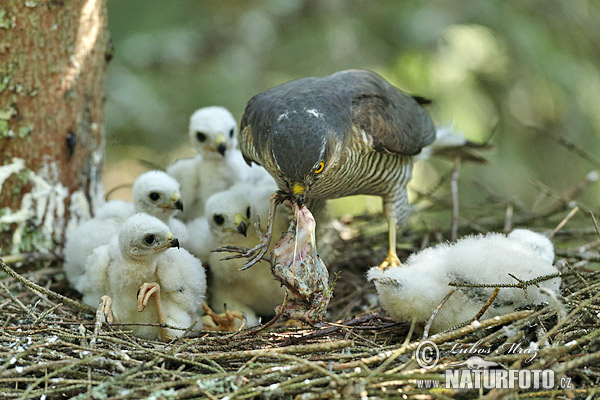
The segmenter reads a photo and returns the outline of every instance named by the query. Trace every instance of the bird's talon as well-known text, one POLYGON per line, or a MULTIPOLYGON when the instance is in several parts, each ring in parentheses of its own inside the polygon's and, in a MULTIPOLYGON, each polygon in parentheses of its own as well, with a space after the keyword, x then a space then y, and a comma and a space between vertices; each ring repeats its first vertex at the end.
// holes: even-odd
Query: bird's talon
POLYGON ((384 270, 390 267, 398 267, 402 266, 402 264, 400 260, 396 254, 390 253, 389 253, 385 259, 379 266, 379 270, 384 270))
POLYGON ((227 310, 223 313, 219 314, 215 313, 205 302, 202 305, 206 315, 202 317, 203 327, 204 330, 215 331, 235 331, 243 327, 245 320, 243 315, 238 311, 233 311, 227 310))

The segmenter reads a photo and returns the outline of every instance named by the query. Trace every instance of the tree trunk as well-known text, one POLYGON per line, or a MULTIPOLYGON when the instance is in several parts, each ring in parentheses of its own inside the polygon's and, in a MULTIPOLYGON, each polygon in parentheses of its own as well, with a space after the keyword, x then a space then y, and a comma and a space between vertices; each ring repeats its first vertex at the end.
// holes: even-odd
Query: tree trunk
POLYGON ((89 217, 95 203, 102 200, 101 177, 104 144, 103 125, 103 86, 105 69, 110 56, 109 40, 106 24, 106 0, 3 0, 0 8, 0 254, 50 250, 61 244, 68 228, 89 217))

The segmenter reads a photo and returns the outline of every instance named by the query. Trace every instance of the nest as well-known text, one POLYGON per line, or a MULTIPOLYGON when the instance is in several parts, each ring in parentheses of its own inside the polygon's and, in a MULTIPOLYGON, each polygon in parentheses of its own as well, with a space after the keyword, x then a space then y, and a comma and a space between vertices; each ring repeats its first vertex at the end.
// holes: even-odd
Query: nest
MULTIPOLYGON (((415 356, 425 337, 413 325, 392 321, 377 307, 374 288, 364 281, 365 266, 374 265, 385 256, 385 248, 372 245, 386 243, 384 229, 375 228, 383 221, 380 216, 339 222, 328 245, 339 252, 336 262, 329 266, 336 281, 328 321, 315 327, 295 327, 282 324, 259 332, 194 332, 197 336, 164 343, 139 339, 116 325, 98 325, 94 323, 94 310, 80 303, 78 294, 66 284, 60 260, 23 260, 11 268, 2 262, 3 273, 0 277, 0 397, 9 399, 74 397, 104 399, 149 398, 153 399, 196 398, 220 399, 279 398, 380 398, 395 397, 427 399, 432 398, 503 398, 507 396, 554 398, 594 398, 600 391, 600 274, 597 268, 599 240, 595 228, 556 231, 554 240, 564 273, 561 295, 546 305, 475 322, 425 338, 439 350, 439 361, 430 369, 419 365, 415 356), (445 387, 445 371, 476 354, 506 370, 554 370, 557 385, 548 389, 458 389, 445 387), (540 343, 534 356, 528 343, 540 343)), ((428 230, 407 235, 401 240, 411 244, 403 256, 427 244, 435 234, 428 230)), ((505 220, 490 221, 487 226, 504 225, 505 220)), ((555 208, 551 215, 560 214, 565 208, 555 208)))

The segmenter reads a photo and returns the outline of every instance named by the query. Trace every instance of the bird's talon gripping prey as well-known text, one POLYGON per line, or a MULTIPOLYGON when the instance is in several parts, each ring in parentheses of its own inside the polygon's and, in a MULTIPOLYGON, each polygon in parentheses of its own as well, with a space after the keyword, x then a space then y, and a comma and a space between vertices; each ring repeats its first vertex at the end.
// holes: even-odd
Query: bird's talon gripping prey
MULTIPOLYGON (((359 194, 382 196, 389 233, 390 254, 395 255, 396 227, 406 219, 408 208, 406 186, 411 177, 413 156, 435 140, 435 127, 428 113, 421 105, 422 101, 400 91, 374 72, 363 70, 346 70, 322 78, 310 77, 284 83, 258 94, 249 100, 242 118, 240 133, 240 149, 246 161, 260 164, 274 177, 280 189, 278 198, 293 197, 299 206, 306 204, 312 213, 318 213, 325 200, 359 194)), ((400 265, 396 257, 387 257, 382 266, 400 265)))
POLYGON ((270 246, 275 219, 277 207, 285 199, 283 196, 281 191, 277 191, 271 196, 270 203, 270 208, 267 223, 267 228, 265 233, 262 233, 260 226, 260 219, 255 225, 259 236, 261 240, 257 245, 250 249, 246 249, 233 246, 229 246, 221 247, 212 251, 228 251, 242 253, 235 256, 231 256, 231 258, 236 258, 245 257, 249 259, 244 264, 244 266, 239 270, 246 270, 261 260, 264 260, 270 263, 270 258, 266 254, 270 246))

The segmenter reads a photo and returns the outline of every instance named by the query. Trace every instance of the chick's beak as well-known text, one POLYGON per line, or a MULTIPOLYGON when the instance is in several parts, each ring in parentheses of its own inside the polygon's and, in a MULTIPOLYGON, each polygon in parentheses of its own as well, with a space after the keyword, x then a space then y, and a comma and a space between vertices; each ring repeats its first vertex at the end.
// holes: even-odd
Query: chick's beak
POLYGON ((236 213, 234 219, 234 225, 235 225, 238 232, 243 235, 246 236, 247 232, 247 225, 246 220, 242 214, 240 213, 236 213))
POLYGON ((155 249, 156 253, 160 253, 170 248, 175 247, 179 248, 179 240, 170 232, 169 231, 166 242, 162 243, 158 246, 155 249))
POLYGON ((227 149, 225 136, 223 134, 219 133, 216 138, 215 141, 217 152, 218 152, 223 156, 225 156, 225 153, 227 149))
POLYGON ((175 192, 172 197, 171 200, 175 208, 176 209, 182 211, 183 211, 183 202, 182 202, 180 194, 177 192, 175 192))
POLYGON ((169 247, 175 247, 180 248, 180 246, 178 238, 174 237, 175 236, 171 233, 170 232, 167 238, 167 242, 169 245, 169 247))

